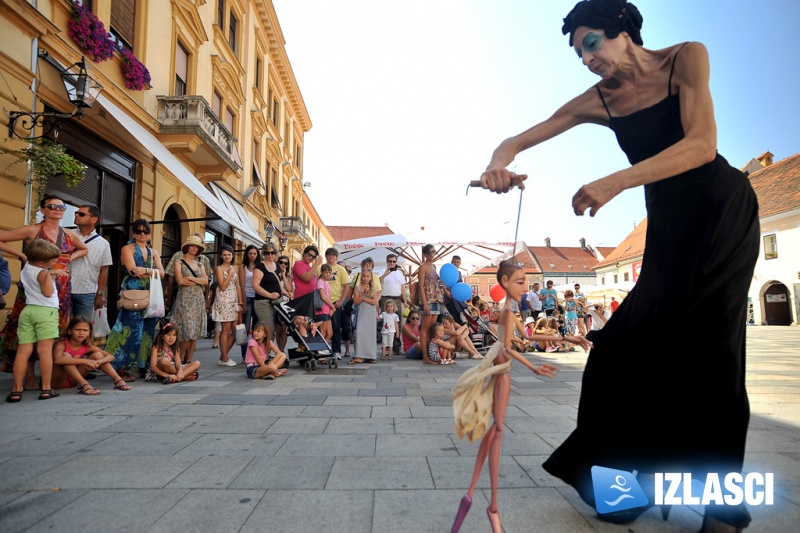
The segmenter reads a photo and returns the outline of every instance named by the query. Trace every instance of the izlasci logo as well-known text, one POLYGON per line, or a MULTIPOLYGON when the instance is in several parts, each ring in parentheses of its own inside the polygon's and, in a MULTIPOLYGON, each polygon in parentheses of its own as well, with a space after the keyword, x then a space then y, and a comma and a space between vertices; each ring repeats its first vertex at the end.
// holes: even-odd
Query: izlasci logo
POLYGON ((633 474, 629 472, 597 466, 593 466, 591 470, 596 509, 599 514, 603 514, 647 506, 649 501, 633 474))

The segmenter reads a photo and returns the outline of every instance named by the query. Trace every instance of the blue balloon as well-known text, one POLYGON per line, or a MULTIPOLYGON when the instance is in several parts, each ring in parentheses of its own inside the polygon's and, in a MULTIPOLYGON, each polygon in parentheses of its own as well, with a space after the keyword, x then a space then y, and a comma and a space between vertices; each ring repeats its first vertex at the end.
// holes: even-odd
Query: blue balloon
POLYGON ((439 275, 442 282, 446 287, 450 288, 458 283, 458 270, 456 266, 451 263, 446 263, 441 267, 439 275))
POLYGON ((460 302, 465 302, 470 299, 473 295, 471 287, 467 284, 462 282, 460 283, 456 283, 451 289, 451 295, 454 300, 460 302))

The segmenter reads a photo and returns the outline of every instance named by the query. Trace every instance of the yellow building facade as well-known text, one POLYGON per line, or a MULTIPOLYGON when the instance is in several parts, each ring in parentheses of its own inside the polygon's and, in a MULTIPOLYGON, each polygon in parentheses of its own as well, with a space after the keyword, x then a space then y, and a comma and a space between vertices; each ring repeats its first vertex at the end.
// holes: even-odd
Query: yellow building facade
MULTIPOLYGON (((204 234, 208 254, 227 244, 241 252, 248 243, 259 246, 269 240, 288 248, 314 242, 306 230, 311 219, 302 206, 311 205, 303 190, 304 134, 313 127, 285 49, 285 41, 271 0, 91 0, 83 6, 66 0, 0 0, 0 30, 4 38, 0 54, 2 120, 14 129, 0 143, 0 230, 35 222, 37 189, 31 190, 28 165, 7 152, 27 147, 24 116, 11 123, 15 113, 34 112, 72 113, 76 108, 66 90, 77 85, 76 63, 84 62, 91 77, 103 89, 81 117, 61 118, 56 129, 48 133, 47 123, 31 132, 54 139, 86 167, 85 178, 77 187, 69 187, 59 175, 48 178, 45 191, 62 197, 69 206, 63 225, 72 225, 74 208, 84 204, 97 205, 103 213, 99 233, 110 242, 116 262, 132 222, 141 217, 153 222, 152 245, 166 261, 192 232, 204 234), (95 63, 92 49, 82 48, 70 33, 70 20, 87 21, 86 13, 101 21, 117 46, 132 53, 148 69, 151 81, 138 91, 124 75, 125 55, 117 49, 110 59, 95 63)), ((108 280, 112 295, 120 285, 117 267, 108 280)), ((10 260, 13 279, 18 280, 19 262, 10 260)), ((314 214, 315 229, 323 225, 314 214)))

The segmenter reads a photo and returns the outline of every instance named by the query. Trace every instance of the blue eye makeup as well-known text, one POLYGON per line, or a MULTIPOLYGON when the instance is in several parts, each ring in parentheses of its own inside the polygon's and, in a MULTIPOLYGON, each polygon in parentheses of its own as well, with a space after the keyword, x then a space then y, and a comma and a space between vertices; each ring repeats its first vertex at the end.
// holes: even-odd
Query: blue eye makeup
POLYGON ((599 49, 602 42, 602 36, 598 33, 594 32, 590 32, 585 35, 581 43, 582 50, 576 48, 576 52, 579 58, 583 58, 582 57, 583 52, 587 52, 592 53, 599 49))

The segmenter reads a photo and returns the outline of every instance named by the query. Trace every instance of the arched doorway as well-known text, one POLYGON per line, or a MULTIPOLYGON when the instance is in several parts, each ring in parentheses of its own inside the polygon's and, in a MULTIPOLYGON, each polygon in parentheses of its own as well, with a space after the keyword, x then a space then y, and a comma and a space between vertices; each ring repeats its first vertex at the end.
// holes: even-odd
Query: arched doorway
POLYGON ((788 288, 784 284, 774 281, 765 288, 763 294, 764 316, 767 325, 790 325, 792 322, 791 301, 788 288))
POLYGON ((179 250, 182 243, 181 239, 180 216, 175 208, 172 204, 166 211, 164 217, 162 240, 162 246, 161 257, 164 258, 164 266, 175 253, 179 250))

